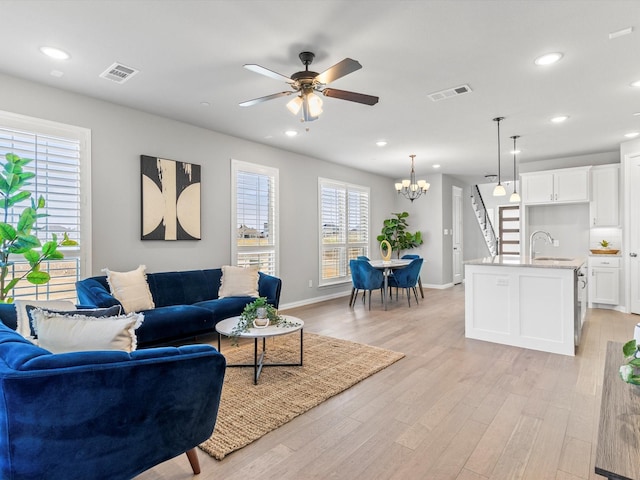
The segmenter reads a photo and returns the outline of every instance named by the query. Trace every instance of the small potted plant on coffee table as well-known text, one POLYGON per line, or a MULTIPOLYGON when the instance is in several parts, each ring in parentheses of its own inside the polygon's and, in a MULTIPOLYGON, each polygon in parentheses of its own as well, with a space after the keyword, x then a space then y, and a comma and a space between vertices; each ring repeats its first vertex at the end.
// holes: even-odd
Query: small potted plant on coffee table
POLYGON ((240 317, 236 326, 232 329, 231 333, 232 345, 238 345, 238 337, 252 328, 265 328, 269 326, 287 327, 297 325, 296 323, 292 323, 282 316, 278 315, 277 310, 274 306, 268 303, 266 297, 258 297, 256 300, 246 305, 240 317))

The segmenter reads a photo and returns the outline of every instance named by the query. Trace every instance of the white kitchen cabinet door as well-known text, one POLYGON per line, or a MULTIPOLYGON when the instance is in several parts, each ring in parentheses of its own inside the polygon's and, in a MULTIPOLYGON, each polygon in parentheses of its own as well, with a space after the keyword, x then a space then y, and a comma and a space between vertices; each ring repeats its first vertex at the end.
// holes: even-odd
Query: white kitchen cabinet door
POLYGON ((522 196, 523 204, 543 204, 588 202, 590 198, 590 177, 589 175, 590 167, 578 167, 572 168, 521 174, 522 196))
POLYGON ((553 202, 554 184, 553 174, 548 172, 536 174, 526 174, 521 176, 521 189, 523 196, 522 200, 524 204, 531 203, 548 203, 553 202))
POLYGON ((592 199, 590 205, 591 226, 596 227, 616 227, 620 225, 619 212, 619 164, 594 167, 591 171, 592 193, 592 199))
POLYGON ((596 303, 612 305, 619 305, 619 280, 620 272, 619 268, 593 267, 591 270, 591 275, 589 285, 589 291, 591 300, 590 303, 596 303))
POLYGON ((554 173, 554 201, 559 202, 585 202, 589 201, 589 169, 568 169, 566 170, 560 170, 554 173))

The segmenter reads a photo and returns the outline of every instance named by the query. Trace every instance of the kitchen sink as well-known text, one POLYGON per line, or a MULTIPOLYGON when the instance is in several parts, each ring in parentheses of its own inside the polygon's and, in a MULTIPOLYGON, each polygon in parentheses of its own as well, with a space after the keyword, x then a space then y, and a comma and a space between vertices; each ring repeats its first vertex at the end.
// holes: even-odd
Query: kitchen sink
POLYGON ((551 261, 572 261, 573 259, 574 258, 558 257, 536 257, 532 260, 539 260, 544 261, 542 260, 551 261))

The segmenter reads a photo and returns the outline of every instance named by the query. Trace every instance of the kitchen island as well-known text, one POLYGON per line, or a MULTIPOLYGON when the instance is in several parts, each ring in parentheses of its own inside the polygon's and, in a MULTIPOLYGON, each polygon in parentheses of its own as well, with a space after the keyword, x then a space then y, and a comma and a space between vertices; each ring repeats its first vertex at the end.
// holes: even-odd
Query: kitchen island
POLYGON ((578 303, 579 297, 578 272, 587 260, 583 257, 565 258, 541 257, 533 260, 522 256, 497 256, 478 259, 465 262, 465 336, 469 338, 549 352, 574 356, 583 318, 578 303))

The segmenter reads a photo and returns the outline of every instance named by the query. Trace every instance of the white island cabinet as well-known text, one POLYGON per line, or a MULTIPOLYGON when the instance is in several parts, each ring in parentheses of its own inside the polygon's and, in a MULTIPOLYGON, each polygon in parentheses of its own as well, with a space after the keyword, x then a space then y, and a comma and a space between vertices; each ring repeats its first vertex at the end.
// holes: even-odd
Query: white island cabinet
POLYGON ((469 261, 465 265, 465 336, 469 338, 560 354, 573 356, 579 333, 575 328, 581 328, 581 319, 578 306, 577 271, 585 262, 586 258, 578 258, 558 260, 532 260, 522 257, 498 256, 469 261))

